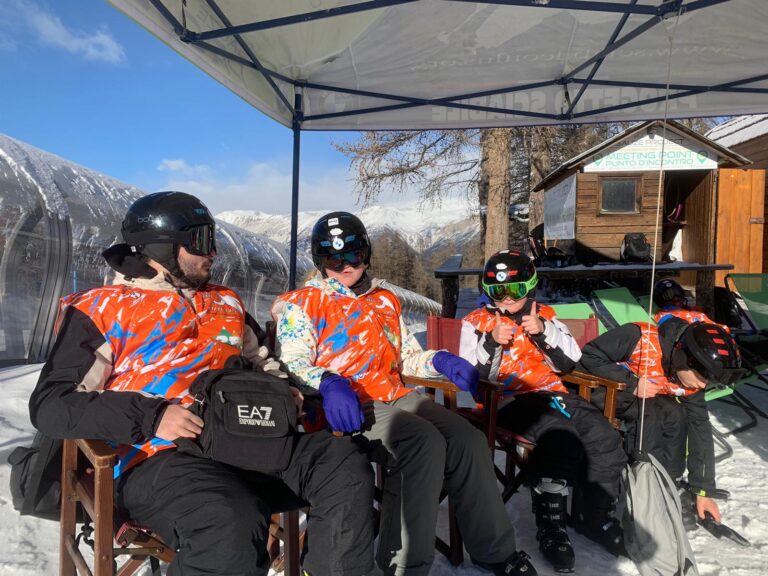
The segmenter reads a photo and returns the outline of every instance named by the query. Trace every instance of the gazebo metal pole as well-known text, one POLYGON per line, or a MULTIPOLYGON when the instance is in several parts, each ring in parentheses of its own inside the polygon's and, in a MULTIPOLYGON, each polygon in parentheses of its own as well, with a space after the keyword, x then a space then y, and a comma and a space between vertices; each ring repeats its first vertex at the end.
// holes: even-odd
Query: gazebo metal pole
POLYGON ((300 151, 301 123, 303 118, 302 105, 302 94, 297 86, 294 98, 294 112, 292 125, 293 135, 293 160, 292 183, 291 216, 290 241, 289 284, 289 290, 294 290, 296 286, 297 260, 297 241, 298 219, 299 183, 300 151))

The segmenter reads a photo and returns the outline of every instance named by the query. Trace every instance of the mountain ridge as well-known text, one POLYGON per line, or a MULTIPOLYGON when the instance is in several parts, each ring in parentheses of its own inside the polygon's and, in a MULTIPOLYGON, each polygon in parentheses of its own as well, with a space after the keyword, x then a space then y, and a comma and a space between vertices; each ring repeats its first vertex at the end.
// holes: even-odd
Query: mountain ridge
MULTIPOLYGON (((480 233, 480 220, 478 214, 467 201, 450 198, 437 207, 420 210, 417 202, 407 205, 395 206, 373 205, 360 210, 352 210, 364 223, 372 239, 389 235, 399 236, 411 247, 420 254, 431 253, 452 243, 459 249, 480 233)), ((249 231, 264 235, 276 241, 288 242, 290 234, 290 216, 247 210, 223 211, 215 216, 224 221, 249 231)), ((309 251, 309 239, 313 224, 328 211, 299 211, 298 224, 298 245, 300 249, 309 251)))

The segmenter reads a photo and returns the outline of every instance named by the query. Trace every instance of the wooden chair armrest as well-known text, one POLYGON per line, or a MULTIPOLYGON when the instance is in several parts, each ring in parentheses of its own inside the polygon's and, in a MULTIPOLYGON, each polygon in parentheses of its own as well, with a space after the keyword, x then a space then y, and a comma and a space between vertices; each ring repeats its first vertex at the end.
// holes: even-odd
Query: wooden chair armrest
MULTIPOLYGON (((600 386, 617 391, 625 390, 627 388, 627 384, 592 374, 579 371, 575 371, 565 377, 569 381, 574 381, 569 378, 578 379, 582 381, 590 381, 595 385, 590 388, 595 388, 600 386)), ((578 384, 580 382, 573 382, 578 384)))
POLYGON ((615 381, 595 375, 578 371, 575 371, 563 377, 563 381, 579 385, 579 395, 587 401, 591 401, 591 391, 598 388, 605 388, 605 396, 604 400, 603 413, 606 418, 615 428, 619 428, 620 424, 616 417, 617 392, 626 389, 627 384, 615 381))
MULTIPOLYGON (((495 448, 496 436, 496 420, 499 400, 505 387, 501 384, 485 380, 480 380, 478 386, 478 396, 483 397, 483 417, 482 428, 488 440, 489 447, 492 453, 495 448)), ((409 386, 422 386, 428 389, 439 389, 443 391, 445 407, 456 412, 458 408, 456 397, 456 393, 461 390, 454 384, 445 378, 426 378, 408 375, 402 375, 403 383, 409 386)))
POLYGON ((404 384, 408 386, 422 386, 428 388, 432 388, 441 390, 445 392, 456 392, 460 390, 455 384, 444 378, 429 378, 403 374, 401 376, 404 384))
MULTIPOLYGON (((438 389, 445 391, 461 391, 458 387, 447 379, 442 377, 436 378, 429 378, 403 374, 402 379, 405 384, 409 386, 421 386, 438 389)), ((499 394, 504 390, 504 385, 486 380, 479 380, 478 392, 483 392, 490 391, 499 394)))
POLYGON ((101 440, 77 439, 75 441, 80 450, 92 464, 96 468, 114 467, 117 463, 118 459, 116 451, 105 442, 101 440))

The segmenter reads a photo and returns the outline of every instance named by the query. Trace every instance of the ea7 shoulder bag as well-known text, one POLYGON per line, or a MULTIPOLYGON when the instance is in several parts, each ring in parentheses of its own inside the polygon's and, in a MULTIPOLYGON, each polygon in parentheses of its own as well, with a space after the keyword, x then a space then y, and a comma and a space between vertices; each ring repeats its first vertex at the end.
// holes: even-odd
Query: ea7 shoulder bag
POLYGON ((196 440, 180 439, 176 441, 180 451, 189 453, 247 470, 274 471, 284 470, 290 461, 297 424, 297 409, 287 380, 259 371, 237 368, 225 368, 218 370, 210 370, 200 375, 191 385, 190 392, 197 400, 189 409, 204 420, 203 431, 196 440))

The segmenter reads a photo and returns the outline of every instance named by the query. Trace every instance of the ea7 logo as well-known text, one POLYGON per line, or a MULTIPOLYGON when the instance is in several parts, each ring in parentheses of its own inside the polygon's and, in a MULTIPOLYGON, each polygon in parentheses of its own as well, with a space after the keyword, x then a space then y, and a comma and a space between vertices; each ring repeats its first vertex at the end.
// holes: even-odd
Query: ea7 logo
POLYGON ((244 419, 269 420, 272 412, 272 407, 266 406, 259 407, 246 405, 237 405, 238 414, 239 418, 244 419))
POLYGON ((246 405, 237 405, 238 419, 240 425, 250 426, 271 427, 275 427, 276 425, 274 420, 270 419, 273 408, 269 406, 263 406, 259 407, 246 405))

